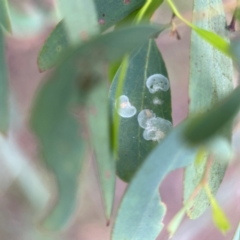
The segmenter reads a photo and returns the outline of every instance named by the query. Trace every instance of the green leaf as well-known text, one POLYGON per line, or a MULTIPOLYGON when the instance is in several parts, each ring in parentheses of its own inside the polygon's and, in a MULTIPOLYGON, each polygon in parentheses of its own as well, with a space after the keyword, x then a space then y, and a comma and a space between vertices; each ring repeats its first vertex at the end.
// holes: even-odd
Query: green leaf
POLYGON ((234 117, 238 112, 240 107, 240 87, 237 87, 230 95, 222 101, 216 105, 208 112, 195 117, 191 120, 186 128, 185 135, 187 140, 195 144, 199 144, 203 143, 208 140, 220 131, 224 127, 232 121, 234 117))
MULTIPOLYGON (((172 121, 171 116, 171 99, 170 90, 164 91, 158 91, 152 95, 146 85, 146 82, 149 77, 154 74, 161 74, 168 78, 166 68, 163 60, 154 40, 149 40, 140 48, 131 53, 129 57, 129 62, 121 95, 126 95, 129 99, 130 104, 135 107, 136 111, 137 111, 135 115, 129 118, 120 117, 118 140, 118 149, 116 162, 117 166, 117 173, 120 178, 128 182, 152 149, 157 145, 157 141, 145 140, 143 136, 144 129, 138 124, 138 114, 145 109, 150 115, 152 110, 156 115, 156 117, 160 117, 169 121, 172 121)), ((110 89, 110 99, 112 112, 116 111, 115 103, 116 99, 116 92, 119 81, 119 75, 121 71, 120 68, 114 79, 110 89)))
MULTIPOLYGON (((184 18, 182 16, 177 9, 172 0, 167 0, 168 3, 175 15, 199 35, 199 36, 221 52, 228 56, 231 56, 229 43, 223 37, 223 32, 222 30, 218 32, 213 29, 204 30, 208 26, 203 24, 202 25, 194 24, 189 22, 184 18)), ((212 19, 212 21, 216 21, 216 25, 221 25, 223 21, 226 21, 225 16, 222 15, 223 18, 220 21, 216 20, 218 13, 216 15, 212 16, 213 15, 211 9, 209 11, 209 8, 204 8, 204 3, 198 0, 195 0, 194 5, 195 10, 196 8, 195 15, 197 11, 197 13, 198 19, 202 13, 202 17, 200 21, 204 22, 207 19, 212 19), (207 14, 205 13, 208 12, 207 14)), ((218 6, 219 3, 216 0, 212 0, 208 3, 210 4, 218 6)), ((220 3, 219 8, 216 12, 222 11, 222 3, 220 3)), ((226 27, 226 22, 221 26, 223 27, 221 28, 226 27)))
POLYGON ((159 212, 158 221, 154 219, 145 219, 145 212, 149 212, 149 204, 152 204, 157 192, 159 186, 165 176, 171 171, 175 169, 184 167, 193 162, 196 154, 196 149, 189 147, 182 137, 184 125, 181 125, 176 128, 151 152, 138 171, 130 183, 124 196, 119 209, 115 223, 112 236, 112 240, 120 240, 124 239, 133 240, 142 239, 155 240, 159 232, 161 222, 164 216, 162 207, 158 202, 152 209, 159 212))
POLYGON ((39 71, 42 72, 47 70, 55 65, 64 55, 64 54, 70 43, 70 40, 69 40, 64 27, 63 22, 59 22, 57 26, 55 28, 51 33, 44 44, 38 56, 38 61, 39 71))
POLYGON ((109 222, 110 220, 112 209, 115 191, 115 165, 112 153, 110 149, 110 131, 109 126, 110 126, 108 98, 108 90, 106 82, 103 82, 93 90, 90 94, 88 102, 89 109, 88 118, 90 131, 91 141, 94 148, 98 171, 99 175, 100 183, 102 190, 107 220, 109 222))
POLYGON ((219 205, 218 204, 216 200, 212 194, 210 189, 208 185, 206 187, 205 185, 205 190, 210 201, 212 208, 213 220, 215 224, 222 232, 222 233, 226 233, 230 228, 231 227, 229 221, 219 205))
MULTIPOLYGON (((191 117, 207 112, 211 111, 212 107, 231 93, 233 86, 233 68, 231 59, 199 37, 196 32, 192 31, 191 39, 190 88, 189 86, 190 101, 189 112, 191 117)), ((200 0, 195 0, 194 5, 194 9, 193 24, 200 28, 217 33, 226 40, 228 39, 228 32, 225 27, 226 23, 224 11, 221 0, 214 0, 204 3, 200 0), (214 12, 214 18, 212 15, 212 5, 218 6, 214 12), (200 18, 199 16, 205 16, 200 18)), ((202 158, 201 165, 193 164, 186 169, 184 181, 184 202, 186 201, 199 183, 203 176, 205 169, 207 159, 207 155, 202 158)), ((222 161, 217 157, 215 157, 210 171, 209 183, 212 193, 215 194, 218 189, 224 175, 227 165, 227 161, 222 161)), ((193 219, 199 217, 209 205, 209 200, 204 190, 201 190, 188 207, 187 213, 189 217, 193 219)), ((220 131, 218 135, 230 141, 231 131, 231 122, 220 131)))
MULTIPOLYGON (((77 121, 70 115, 70 103, 75 86, 67 81, 62 81, 61 76, 65 77, 67 73, 60 70, 55 76, 46 83, 39 93, 32 113, 31 124, 33 129, 40 141, 40 149, 45 162, 47 166, 54 174, 56 178, 59 190, 58 196, 58 200, 56 205, 47 217, 43 224, 46 229, 53 230, 58 230, 67 224, 75 210, 77 204, 78 182, 79 174, 82 166, 84 154, 84 142, 80 135, 80 130, 77 121)), ((70 78, 75 77, 69 70, 68 77, 70 78)))
POLYGON ((121 58, 125 53, 142 44, 150 37, 160 31, 161 27, 148 25, 144 26, 130 27, 100 36, 87 43, 72 48, 67 57, 62 61, 42 88, 39 93, 35 102, 31 119, 31 125, 40 142, 40 148, 46 164, 55 175, 59 186, 59 198, 58 203, 44 223, 45 227, 53 230, 62 228, 68 221, 74 212, 77 201, 78 180, 78 176, 81 169, 84 152, 84 145, 79 127, 76 121, 71 114, 74 108, 76 98, 76 93, 80 91, 80 97, 81 103, 85 103, 87 94, 103 79, 102 72, 104 72, 103 64, 107 61, 116 61, 121 58))
POLYGON ((11 26, 10 18, 9 15, 8 0, 0 0, 0 25, 2 25, 5 29, 6 30, 10 32, 12 31, 11 26))
POLYGON ((9 125, 9 112, 8 97, 9 93, 8 84, 8 79, 7 66, 5 58, 5 44, 4 33, 2 28, 0 24, 0 131, 4 133, 6 133, 8 129, 9 125))
POLYGON ((95 7, 94 0, 87 0, 89 1, 81 0, 75 1, 63 0, 59 0, 59 3, 60 9, 63 14, 65 27, 72 44, 78 43, 80 40, 83 41, 95 35, 99 32, 99 29, 96 11, 95 7))
MULTIPOLYGON (((131 13, 142 6, 146 0, 132 0, 128 3, 122 0, 95 0, 96 7, 99 23, 101 27, 102 32, 126 17, 131 13)), ((56 65, 63 52, 68 48, 70 43, 68 39, 66 30, 65 29, 63 21, 61 21, 53 31, 48 38, 42 48, 39 54, 38 59, 38 64, 40 71, 45 71, 56 65)))

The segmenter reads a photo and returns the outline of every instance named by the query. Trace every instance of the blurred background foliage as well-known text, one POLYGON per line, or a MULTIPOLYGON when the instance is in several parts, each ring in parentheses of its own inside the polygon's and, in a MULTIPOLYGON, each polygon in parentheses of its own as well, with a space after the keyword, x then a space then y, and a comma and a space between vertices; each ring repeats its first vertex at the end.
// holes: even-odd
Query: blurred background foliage
MULTIPOLYGON (((30 112, 35 94, 39 87, 50 73, 39 73, 37 62, 37 54, 50 32, 61 18, 60 12, 56 8, 56 3, 52 0, 9 0, 11 20, 13 35, 6 38, 7 45, 6 49, 10 80, 11 97, 10 129, 7 139, 1 136, 0 137, 0 240, 7 240, 99 240, 105 240, 110 239, 110 228, 106 226, 95 165, 90 154, 86 156, 87 160, 83 166, 84 170, 80 180, 82 186, 79 206, 74 219, 66 230, 58 234, 48 233, 42 230, 39 223, 44 214, 45 208, 50 199, 50 192, 56 193, 56 188, 53 177, 39 161, 37 142, 30 130, 29 123, 30 112)), ((239 159, 240 127, 237 118, 232 143, 235 154, 234 159, 231 163, 223 182, 217 194, 217 198, 231 222, 232 230, 225 236, 221 235, 212 223, 210 208, 200 218, 194 221, 185 218, 182 224, 173 239, 186 240, 211 239, 215 240, 232 239, 240 217, 239 187, 240 183, 239 175, 240 169, 239 159)), ((175 126, 179 123, 188 115, 188 88, 190 29, 183 24, 176 20, 178 30, 182 39, 178 41, 167 32, 157 40, 157 44, 165 60, 171 81, 173 110, 173 122, 175 126)), ((178 183, 182 182, 183 170, 174 170, 164 181, 160 189, 163 201, 167 204, 168 211, 164 219, 165 226, 182 206, 182 186, 178 183)), ((161 23, 168 23, 172 14, 165 2, 154 16, 154 21, 161 23)), ((178 0, 176 3, 180 12, 191 21, 192 0, 178 0)), ((115 197, 114 216, 127 184, 118 179, 115 197)), ((224 4, 229 22, 234 11, 235 1, 231 0, 225 0, 224 4)), ((164 228, 158 239, 167 239, 167 232, 164 228)))

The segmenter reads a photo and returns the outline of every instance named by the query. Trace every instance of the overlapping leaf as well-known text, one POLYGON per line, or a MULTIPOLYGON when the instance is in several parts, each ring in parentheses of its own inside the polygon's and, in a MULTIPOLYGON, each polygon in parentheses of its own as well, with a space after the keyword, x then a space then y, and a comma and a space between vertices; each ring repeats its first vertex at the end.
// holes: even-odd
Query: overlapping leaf
POLYGON ((227 124, 232 120, 239 110, 240 106, 240 89, 238 86, 231 94, 231 95, 216 105, 208 112, 198 116, 192 119, 189 123, 185 131, 185 135, 188 141, 194 144, 200 144, 208 140, 215 135, 227 124))
POLYGON ((45 222, 45 226, 51 229, 58 229, 64 226, 68 221, 75 210, 77 191, 78 187, 77 182, 82 163, 82 157, 84 153, 84 146, 79 127, 76 121, 72 116, 71 111, 74 109, 73 100, 79 90, 82 104, 86 101, 86 95, 95 87, 97 82, 101 81, 103 72, 102 63, 108 61, 115 61, 121 58, 125 53, 142 44, 150 37, 157 34, 163 28, 156 25, 154 26, 147 25, 141 26, 131 27, 103 35, 83 45, 73 48, 65 59, 58 67, 39 92, 34 107, 31 122, 34 131, 37 135, 40 141, 41 152, 43 153, 44 160, 49 168, 55 173, 59 187, 59 199, 58 203, 51 214, 45 222))
MULTIPOLYGON (((157 145, 157 141, 147 140, 143 137, 144 129, 138 124, 138 115, 142 110, 146 109, 156 114, 156 116, 171 121, 171 101, 170 88, 166 91, 158 91, 154 93, 151 93, 146 85, 147 78, 154 74, 161 74, 168 78, 168 76, 164 62, 154 40, 149 40, 140 48, 131 53, 128 60, 128 65, 121 95, 124 95, 128 97, 130 104, 136 108, 136 114, 129 118, 120 117, 118 140, 118 150, 116 158, 117 173, 119 177, 125 181, 129 182, 131 178, 153 148, 157 145)), ((121 71, 120 67, 115 77, 111 86, 110 93, 110 99, 112 112, 116 111, 115 107, 117 87, 119 83, 119 76, 121 71)))
POLYGON ((120 206, 113 231, 112 236, 112 240, 120 240, 124 239, 133 240, 138 240, 142 239, 155 240, 160 230, 160 225, 164 215, 164 209, 161 203, 158 208, 150 210, 149 204, 152 204, 158 192, 159 185, 165 176, 171 171, 178 168, 185 167, 194 161, 196 153, 195 149, 189 147, 182 137, 184 125, 181 125, 174 129, 149 155, 135 175, 128 187, 120 206), (150 211, 155 215, 154 211, 158 211, 160 213, 158 221, 149 219, 151 222, 151 226, 142 224, 143 221, 144 223, 145 213, 150 211))
POLYGON ((89 115, 88 119, 90 131, 91 141, 94 148, 94 151, 97 164, 98 173, 100 181, 100 185, 102 189, 103 197, 105 208, 106 216, 108 221, 110 220, 112 209, 115 191, 115 165, 112 153, 110 147, 111 143, 110 134, 110 122, 109 113, 108 94, 108 90, 107 85, 105 80, 104 82, 98 85, 90 94, 88 102, 89 115))
MULTIPOLYGON (((233 68, 231 59, 206 42, 193 31, 192 30, 191 43, 191 55, 190 78, 190 116, 208 111, 217 103, 232 91, 233 68)), ((212 0, 206 3, 199 0, 195 0, 194 5, 194 11, 193 24, 200 28, 214 32, 223 37, 227 40, 228 38, 225 26, 225 16, 221 0, 212 0), (214 12, 212 6, 218 6, 214 12), (200 19, 199 16, 203 16, 200 19)), ((201 179, 204 172, 207 159, 204 157, 200 165, 193 164, 187 168, 185 172, 184 191, 184 201, 187 200, 198 184, 201 179)), ((227 165, 226 161, 219 161, 215 158, 210 171, 209 185, 213 194, 215 194, 223 178, 227 165)), ((196 218, 204 212, 209 203, 206 193, 202 190, 196 197, 193 202, 189 206, 187 211, 190 218, 196 218)), ((230 140, 231 132, 231 123, 220 132, 221 136, 230 140)))
MULTIPOLYGON (((109 0, 95 0, 96 8, 97 13, 100 26, 102 31, 106 30, 106 29, 115 24, 126 17, 131 13, 142 6, 146 0, 133 0, 129 1, 117 0, 113 1, 109 0)), ((53 31, 46 41, 39 54, 38 59, 38 64, 40 71, 44 71, 52 67, 56 64, 63 53, 69 46, 69 42, 63 21, 61 21, 53 31)))

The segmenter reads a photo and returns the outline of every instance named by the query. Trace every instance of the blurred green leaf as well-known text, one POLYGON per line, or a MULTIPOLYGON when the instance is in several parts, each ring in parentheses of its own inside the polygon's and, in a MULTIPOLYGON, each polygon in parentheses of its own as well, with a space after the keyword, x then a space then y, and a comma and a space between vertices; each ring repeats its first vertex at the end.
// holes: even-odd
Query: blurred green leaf
POLYGON ((93 90, 90 94, 88 102, 88 107, 89 111, 88 115, 88 119, 90 130, 91 141, 94 148, 95 155, 97 164, 98 173, 102 190, 105 208, 106 216, 108 221, 110 220, 114 198, 115 190, 115 165, 113 155, 110 148, 111 143, 110 134, 110 126, 108 92, 108 87, 105 81, 95 88, 93 90))
MULTIPOLYGON (((47 217, 43 224, 46 229, 53 230, 57 230, 66 225, 74 212, 77 203, 78 181, 79 173, 83 164, 84 152, 84 142, 81 137, 80 133, 80 129, 76 120, 70 115, 70 103, 75 86, 67 81, 61 81, 60 76, 67 73, 60 70, 55 76, 57 78, 50 79, 41 90, 37 97, 34 107, 31 121, 32 127, 40 141, 40 149, 45 162, 47 166, 55 175, 59 189, 58 194, 58 200, 56 205, 47 217)), ((69 79, 76 76, 69 71, 68 74, 69 79)))
MULTIPOLYGON (((102 31, 107 29, 118 22, 126 17, 134 11, 139 8, 144 4, 145 0, 132 0, 128 3, 123 0, 95 0, 97 14, 99 23, 102 31)), ((38 57, 38 64, 40 71, 45 71, 54 66, 55 66, 62 54, 69 46, 69 42, 63 21, 62 20, 52 32, 46 41, 41 50, 38 57)))
POLYGON ((219 205, 218 204, 216 200, 212 194, 210 189, 208 185, 206 187, 205 185, 205 190, 210 201, 212 209, 213 219, 214 222, 218 229, 219 228, 222 232, 222 233, 226 233, 230 228, 231 226, 229 221, 219 205))
POLYGON ((48 37, 41 50, 39 53, 38 58, 38 64, 40 72, 46 71, 47 70, 55 65, 66 52, 67 47, 69 46, 70 42, 64 28, 63 22, 59 22, 59 23, 51 33, 48 37))
POLYGON ((208 112, 195 117, 191 120, 186 128, 185 135, 187 140, 192 143, 197 144, 202 143, 210 138, 217 133, 230 122, 231 122, 239 110, 240 106, 240 87, 237 87, 228 97, 216 105, 208 112))
MULTIPOLYGON (((128 182, 153 148, 157 145, 157 141, 145 140, 143 136, 144 129, 139 126, 138 119, 138 113, 147 108, 150 114, 152 110, 157 116, 167 120, 172 121, 171 114, 171 98, 170 89, 166 91, 158 91, 154 94, 150 93, 146 85, 147 78, 154 74, 161 74, 168 78, 167 70, 161 55, 154 40, 149 40, 140 48, 132 52, 129 57, 127 70, 125 79, 124 81, 121 95, 126 95, 129 99, 130 104, 136 108, 137 112, 134 116, 127 118, 120 117, 118 140, 118 150, 116 158, 117 170, 118 176, 123 180, 128 182)), ((116 112, 115 104, 117 87, 119 83, 119 79, 121 68, 120 68, 114 79, 110 89, 110 98, 112 113, 116 112)))
POLYGON ((45 223, 46 227, 54 230, 61 228, 66 224, 75 210, 75 206, 77 202, 78 176, 81 169, 82 161, 84 153, 84 145, 78 124, 71 115, 74 108, 74 103, 77 98, 75 93, 80 92, 80 99, 82 103, 86 102, 86 96, 103 78, 102 74, 104 73, 103 63, 107 61, 116 61, 122 57, 125 53, 142 44, 150 37, 157 34, 161 30, 161 26, 146 25, 126 28, 100 36, 86 43, 72 48, 65 59, 59 65, 41 89, 37 96, 34 106, 31 120, 31 124, 33 129, 40 141, 41 152, 48 167, 55 173, 59 186, 59 199, 58 203, 51 214, 47 219, 45 223))
MULTIPOLYGON (((213 106, 230 94, 233 88, 233 68, 231 59, 201 38, 195 31, 192 31, 191 40, 190 85, 189 89, 190 101, 189 109, 190 117, 211 111, 213 106)), ((225 39, 228 39, 228 32, 226 29, 226 24, 225 15, 221 0, 214 0, 204 3, 198 0, 195 0, 194 5, 194 9, 193 24, 196 26, 205 30, 215 32, 225 39), (211 15, 213 14, 212 7, 213 4, 219 7, 214 12, 214 17, 211 15), (204 17, 198 18, 203 15, 204 13, 204 17)), ((184 181, 184 202, 187 200, 201 180, 205 171, 207 156, 206 154, 199 165, 193 164, 186 169, 184 181)), ((210 171, 209 185, 214 195, 218 189, 227 168, 227 161, 222 161, 217 157, 215 157, 210 171)), ((209 205, 209 200, 204 190, 201 190, 188 207, 187 212, 188 216, 193 219, 199 217, 209 205)), ((230 142, 231 130, 231 122, 219 132, 220 136, 225 138, 230 142)))
POLYGON ((159 186, 165 176, 171 171, 175 169, 185 167, 194 161, 197 149, 189 147, 182 137, 184 125, 181 125, 176 128, 152 151, 139 169, 130 183, 124 196, 119 209, 118 212, 112 236, 112 240, 120 240, 124 239, 133 240, 142 239, 155 240, 160 230, 160 223, 164 217, 162 204, 161 206, 158 201, 152 211, 159 211, 158 222, 155 218, 145 219, 145 211, 149 212, 149 204, 152 204, 159 186))
POLYGON ((240 223, 239 223, 238 227, 234 236, 232 240, 240 240, 240 223))
POLYGON ((9 15, 8 0, 0 0, 0 23, 5 29, 6 30, 10 32, 12 31, 11 28, 11 24, 9 15))
POLYGON ((7 66, 5 56, 5 45, 4 32, 0 23, 0 132, 6 133, 8 129, 9 125, 9 111, 8 98, 9 94, 8 83, 8 79, 7 66))
MULTIPOLYGON (((223 30, 219 31, 212 29, 211 28, 206 30, 205 28, 207 28, 211 26, 212 25, 207 25, 201 24, 199 25, 196 21, 196 25, 193 21, 193 23, 188 22, 185 18, 183 18, 172 1, 173 0, 167 0, 168 3, 175 15, 193 30, 203 39, 209 43, 214 47, 223 53, 228 56, 231 56, 230 51, 230 46, 228 42, 223 37, 223 30)), ((212 13, 211 9, 207 8, 205 3, 201 2, 202 1, 195 0, 194 3, 194 9, 195 7, 197 13, 198 13, 199 22, 203 22, 207 19, 210 19, 210 21, 216 21, 216 25, 224 27, 226 32, 226 24, 225 15, 224 17, 222 13, 222 17, 221 21, 216 20, 218 14, 214 14, 212 17, 212 13), (199 19, 199 17, 200 12, 201 13, 203 17, 199 19), (223 21, 225 21, 224 25, 221 25, 223 21)), ((218 0, 211 0, 209 4, 214 4, 219 5, 219 7, 218 11, 223 11, 222 3, 219 3, 218 0)))
POLYGON ((83 41, 90 38, 98 33, 99 31, 98 21, 95 7, 94 0, 87 0, 89 1, 81 0, 77 0, 72 1, 66 0, 58 0, 61 12, 63 13, 66 31, 72 44, 75 44, 81 41, 83 41))

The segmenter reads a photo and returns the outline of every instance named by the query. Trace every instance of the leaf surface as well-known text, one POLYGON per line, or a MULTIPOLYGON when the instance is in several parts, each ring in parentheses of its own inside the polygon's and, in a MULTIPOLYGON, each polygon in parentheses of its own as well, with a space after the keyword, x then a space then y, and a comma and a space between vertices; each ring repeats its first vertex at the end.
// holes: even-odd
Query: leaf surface
POLYGON ((108 221, 110 220, 114 198, 115 190, 115 165, 112 153, 110 147, 111 143, 110 134, 110 124, 109 111, 108 90, 106 82, 102 82, 98 87, 94 88, 89 97, 88 104, 89 113, 88 114, 88 119, 90 131, 91 141, 94 148, 97 165, 98 173, 102 190, 105 208, 106 216, 108 221))
MULTIPOLYGON (((144 129, 139 124, 138 119, 138 115, 142 110, 151 111, 157 116, 172 122, 171 113, 171 99, 170 88, 166 91, 158 91, 154 93, 151 93, 146 85, 146 82, 149 77, 154 74, 161 74, 168 78, 167 71, 163 60, 154 40, 149 40, 140 48, 132 52, 129 57, 127 70, 121 95, 128 96, 130 104, 136 108, 136 114, 129 118, 120 117, 118 140, 118 150, 116 158, 117 174, 123 180, 129 182, 131 178, 153 148, 157 145, 157 141, 145 140, 143 136, 144 129), (154 103, 155 100, 158 103, 154 103)), ((116 92, 119 81, 119 76, 121 71, 121 67, 117 72, 110 89, 110 100, 112 112, 116 111, 115 101, 116 103, 116 92)))
MULTIPOLYGON (((231 93, 233 86, 232 82, 233 76, 233 68, 231 59, 199 37, 196 32, 192 31, 191 40, 191 47, 190 80, 190 87, 189 91, 190 99, 190 104, 189 109, 190 117, 209 111, 214 105, 231 93)), ((202 29, 216 33, 228 41, 228 33, 225 27, 226 23, 223 6, 221 0, 212 0, 207 2, 200 0, 195 0, 194 5, 194 9, 193 24, 202 29)), ((206 155, 199 165, 193 164, 186 169, 184 180, 184 201, 186 201, 199 183, 204 173, 207 159, 206 155)), ((216 157, 210 170, 209 185, 213 195, 215 195, 223 178, 227 165, 227 161, 220 161, 216 157)), ((196 218, 202 214, 209 205, 209 200, 204 190, 202 190, 188 206, 187 213, 190 218, 196 218)), ((221 136, 229 140, 230 142, 231 130, 230 124, 223 129, 222 128, 221 136)))
POLYGON ((8 129, 9 125, 9 114, 8 95, 9 90, 8 87, 8 79, 7 66, 5 56, 5 45, 4 32, 0 24, 0 132, 6 133, 8 129))
MULTIPOLYGON (((129 1, 119 0, 95 0, 96 9, 99 23, 101 27, 102 32, 126 17, 131 13, 142 6, 146 0, 133 0, 129 1)), ((70 43, 67 34, 66 30, 64 26, 63 19, 52 32, 47 39, 40 52, 38 58, 38 66, 41 71, 45 71, 56 65, 56 64, 61 57, 64 51, 68 48, 70 43)))
POLYGON ((142 239, 155 240, 160 230, 160 226, 164 216, 164 212, 162 204, 156 203, 152 211, 158 211, 158 221, 154 218, 149 220, 147 224, 143 224, 145 215, 145 211, 150 211, 149 204, 153 204, 153 199, 155 199, 158 192, 158 188, 164 177, 171 171, 175 169, 187 166, 194 161, 196 153, 196 149, 188 146, 182 137, 184 125, 181 125, 176 128, 151 152, 138 171, 130 183, 124 196, 119 209, 112 235, 112 240, 120 240, 124 239, 133 240, 142 239))
POLYGON ((230 122, 231 122, 239 110, 240 106, 240 87, 237 87, 229 96, 222 101, 216 105, 208 112, 195 117, 191 120, 186 128, 185 135, 188 141, 194 144, 200 144, 208 140, 219 132, 224 127, 230 122))
POLYGON ((95 7, 94 0, 87 0, 89 1, 82 0, 74 1, 64 0, 58 0, 60 9, 63 14, 66 31, 72 44, 75 44, 81 41, 83 41, 95 35, 99 32, 99 29, 96 11, 95 7))

